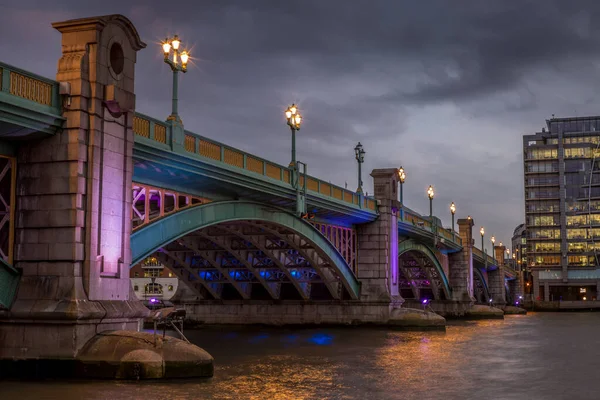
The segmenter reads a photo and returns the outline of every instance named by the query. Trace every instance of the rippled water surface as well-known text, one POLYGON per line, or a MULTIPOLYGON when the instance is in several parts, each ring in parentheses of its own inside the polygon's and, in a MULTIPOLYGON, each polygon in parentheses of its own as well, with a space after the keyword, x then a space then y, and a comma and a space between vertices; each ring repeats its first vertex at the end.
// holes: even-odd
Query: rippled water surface
POLYGON ((435 332, 419 333, 360 328, 334 329, 233 329, 186 331, 188 338, 211 353, 216 359, 214 379, 200 381, 138 382, 129 383, 108 381, 74 382, 0 382, 0 399, 133 399, 369 399, 517 399, 521 400, 600 399, 600 333, 600 313, 538 313, 492 321, 452 322, 445 333, 435 332))

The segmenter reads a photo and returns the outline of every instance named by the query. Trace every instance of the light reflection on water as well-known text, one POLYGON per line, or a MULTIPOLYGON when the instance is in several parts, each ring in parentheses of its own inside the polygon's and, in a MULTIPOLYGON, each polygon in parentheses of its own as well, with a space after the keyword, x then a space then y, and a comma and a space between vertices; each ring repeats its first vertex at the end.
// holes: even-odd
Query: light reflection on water
POLYGON ((214 378, 200 381, 142 382, 119 382, 105 381, 83 382, 0 382, 0 398, 24 400, 29 399, 179 399, 382 399, 504 399, 511 400, 596 399, 600 390, 597 368, 600 351, 600 335, 596 332, 600 322, 600 313, 548 313, 509 317, 504 320, 468 322, 451 322, 446 332, 404 332, 381 329, 352 328, 342 329, 214 329, 185 332, 189 339, 209 351, 216 358, 214 378))

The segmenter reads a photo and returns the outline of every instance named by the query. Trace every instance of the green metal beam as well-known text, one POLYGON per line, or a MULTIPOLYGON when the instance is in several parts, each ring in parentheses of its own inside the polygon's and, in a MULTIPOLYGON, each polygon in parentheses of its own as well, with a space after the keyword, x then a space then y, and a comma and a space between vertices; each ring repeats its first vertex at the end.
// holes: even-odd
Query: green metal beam
POLYGON ((21 275, 20 271, 5 262, 4 260, 0 259, 0 306, 9 310, 16 295, 21 275))
POLYGON ((433 264, 442 280, 444 287, 446 293, 451 295, 452 291, 447 277, 439 261, 435 255, 435 252, 427 246, 421 243, 417 243, 414 239, 409 239, 401 242, 398 246, 398 257, 405 253, 410 251, 414 251, 419 252, 425 255, 433 264))
POLYGON ((343 257, 332 244, 316 229, 309 223, 284 210, 258 203, 242 201, 224 201, 222 202, 213 202, 187 209, 168 216, 146 226, 133 233, 131 237, 132 266, 138 263, 161 247, 197 230, 221 223, 245 220, 266 221, 287 228, 301 236, 317 248, 321 255, 329 259, 339 275, 344 285, 354 299, 359 297, 360 284, 343 257))

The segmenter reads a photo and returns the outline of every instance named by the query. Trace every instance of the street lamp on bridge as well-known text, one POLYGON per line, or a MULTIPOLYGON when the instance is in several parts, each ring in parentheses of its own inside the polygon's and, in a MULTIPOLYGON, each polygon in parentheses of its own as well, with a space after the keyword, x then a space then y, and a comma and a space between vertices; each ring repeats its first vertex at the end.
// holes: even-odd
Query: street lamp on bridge
POLYGON ((485 257, 484 240, 485 231, 483 226, 481 226, 480 230, 482 246, 482 256, 484 259, 484 264, 487 268, 487 258, 485 257))
POLYGON ((432 216, 432 201, 434 197, 434 190, 432 185, 430 185, 427 191, 428 199, 429 197, 430 209, 430 219, 432 216))
POLYGON ((361 143, 359 141, 358 143, 354 149, 355 151, 355 157, 358 163, 358 186, 357 193, 362 193, 362 184, 361 169, 361 165, 364 161, 364 156, 365 152, 361 143))
POLYGON ((494 235, 493 234, 491 238, 492 246, 492 253, 491 251, 492 258, 494 258, 494 254, 495 240, 496 240, 494 235))
POLYGON ((451 231, 452 231, 454 237, 454 221, 456 209, 455 203, 453 201, 450 206, 450 208, 452 219, 451 231))
POLYGON ((403 206, 403 184, 405 180, 406 176, 405 171, 402 166, 401 166, 398 171, 398 175, 400 187, 400 202, 403 206))
POLYGON ((186 50, 180 51, 181 42, 176 34, 172 39, 167 38, 162 44, 162 47, 164 55, 164 62, 169 65, 173 72, 172 104, 172 112, 168 119, 168 120, 181 121, 178 112, 178 72, 187 73, 187 66, 190 56, 189 51, 186 50))
POLYGON ((292 158, 289 166, 294 169, 296 168, 296 148, 295 135, 296 131, 300 130, 302 119, 297 106, 293 104, 285 111, 285 115, 287 120, 287 124, 290 128, 292 133, 292 145, 291 154, 292 158))

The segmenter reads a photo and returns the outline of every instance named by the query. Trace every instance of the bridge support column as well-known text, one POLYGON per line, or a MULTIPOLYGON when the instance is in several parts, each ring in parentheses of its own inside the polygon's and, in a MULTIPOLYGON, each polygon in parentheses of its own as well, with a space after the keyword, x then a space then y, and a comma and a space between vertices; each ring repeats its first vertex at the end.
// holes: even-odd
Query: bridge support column
POLYGON ((371 174, 374 180, 375 197, 380 204, 378 208, 380 215, 376 221, 358 227, 358 277, 361 282, 361 300, 371 302, 386 302, 401 305, 404 300, 399 294, 398 285, 398 216, 399 204, 396 198, 396 185, 397 169, 375 169, 371 174))
POLYGON ((507 247, 503 246, 494 246, 494 252, 497 268, 493 270, 488 270, 489 287, 490 295, 492 298, 494 305, 506 305, 506 289, 505 284, 504 261, 504 253, 507 247))
POLYGON ((472 228, 475 222, 470 218, 458 220, 459 231, 459 235, 462 241, 463 247, 461 251, 449 255, 449 281, 452 288, 452 294, 453 300, 465 302, 471 302, 475 301, 473 294, 473 254, 472 250, 474 244, 472 234, 472 228))
POLYGON ((16 266, 24 271, 16 299, 10 311, 0 314, 0 358, 37 359, 72 359, 90 339, 100 332, 108 330, 137 330, 139 319, 149 313, 134 296, 129 279, 131 215, 131 192, 133 139, 132 124, 135 105, 134 86, 134 70, 137 51, 144 47, 134 27, 124 16, 112 16, 74 20, 52 24, 62 35, 62 57, 58 63, 57 80, 64 83, 70 92, 64 99, 64 116, 66 120, 63 130, 50 138, 20 147, 19 153, 19 182, 17 203, 16 266))

